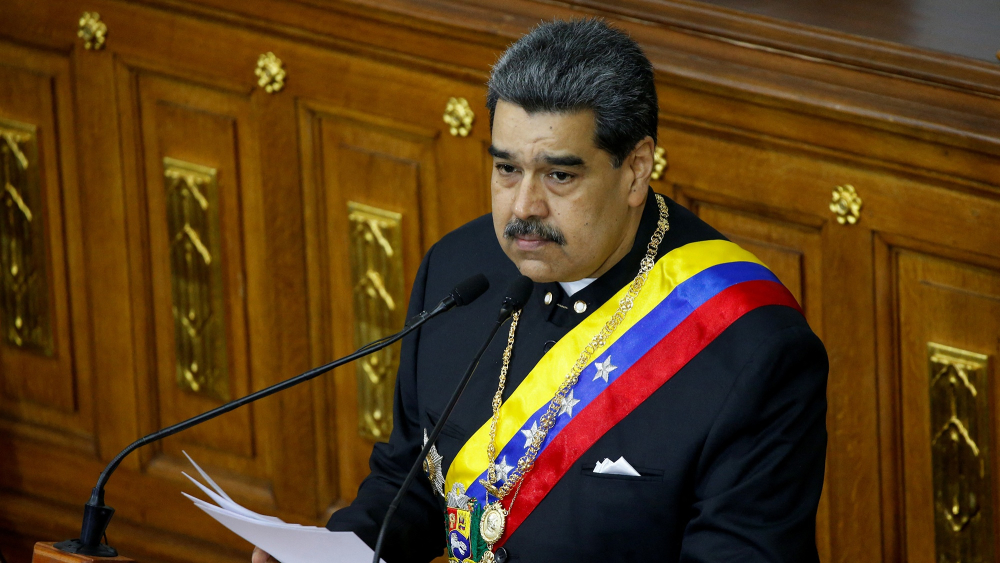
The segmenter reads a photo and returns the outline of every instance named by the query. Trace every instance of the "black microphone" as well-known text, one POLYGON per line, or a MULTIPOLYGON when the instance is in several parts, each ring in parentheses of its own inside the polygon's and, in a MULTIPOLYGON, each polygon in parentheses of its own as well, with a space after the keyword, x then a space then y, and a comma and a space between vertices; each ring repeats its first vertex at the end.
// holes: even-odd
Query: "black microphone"
POLYGON ((479 297, 489 289, 489 282, 485 275, 481 274, 477 274, 469 278, 458 284, 447 297, 442 300, 442 304, 449 304, 453 302, 455 306, 463 306, 470 303, 479 297))
POLYGON ((352 354, 310 370, 299 375, 220 406, 216 408, 143 437, 129 445, 110 462, 101 474, 89 500, 85 506, 80 538, 57 543, 54 547, 66 553, 105 557, 117 557, 117 550, 100 541, 114 513, 114 508, 104 505, 104 487, 111 475, 126 456, 136 449, 231 411, 242 406, 312 379, 335 368, 384 348, 409 334, 431 319, 455 307, 469 304, 488 290, 489 283, 485 276, 478 274, 461 282, 431 311, 418 313, 401 331, 360 348, 352 354))
POLYGON ((498 323, 501 323, 511 316, 517 310, 521 309, 530 297, 533 287, 533 281, 527 276, 521 275, 510 283, 500 309, 498 323))
MULTIPOLYGON (((481 274, 477 274, 457 284, 450 293, 439 303, 438 307, 445 307, 450 308, 456 306, 463 306, 472 302, 488 290, 489 286, 489 282, 485 275, 481 274)), ((422 321, 424 317, 433 313, 422 312, 408 321, 405 326, 409 327, 413 323, 422 321)))
POLYGON ((421 451, 388 508, 379 532, 373 554, 373 563, 379 563, 384 539, 391 519, 402 499, 437 439, 445 423, 450 416, 471 378, 482 356, 505 321, 516 311, 522 309, 530 297, 533 286, 532 279, 522 275, 510 283, 505 294, 498 319, 491 330, 487 338, 470 363, 465 373, 429 435, 421 451))

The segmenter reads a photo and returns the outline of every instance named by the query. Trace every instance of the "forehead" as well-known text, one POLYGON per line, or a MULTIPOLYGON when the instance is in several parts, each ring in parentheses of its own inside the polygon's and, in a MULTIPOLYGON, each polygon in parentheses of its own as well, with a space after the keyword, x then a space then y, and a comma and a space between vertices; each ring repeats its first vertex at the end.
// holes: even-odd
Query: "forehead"
POLYGON ((500 100, 495 108, 492 134, 494 147, 509 154, 513 157, 530 157, 539 152, 589 154, 598 150, 595 141, 595 116, 592 110, 578 110, 567 112, 528 112, 518 105, 500 100))

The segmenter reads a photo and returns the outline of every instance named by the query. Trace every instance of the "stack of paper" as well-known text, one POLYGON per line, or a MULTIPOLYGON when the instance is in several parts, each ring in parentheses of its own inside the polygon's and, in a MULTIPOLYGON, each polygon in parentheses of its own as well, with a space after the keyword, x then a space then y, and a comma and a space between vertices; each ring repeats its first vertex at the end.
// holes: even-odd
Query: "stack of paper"
POLYGON ((186 473, 181 472, 216 504, 212 504, 184 493, 200 509, 232 531, 252 544, 262 549, 282 563, 311 563, 320 560, 336 563, 370 563, 374 552, 352 532, 332 532, 324 528, 286 523, 275 517, 258 514, 234 502, 184 451, 186 457, 209 486, 203 484, 186 473))

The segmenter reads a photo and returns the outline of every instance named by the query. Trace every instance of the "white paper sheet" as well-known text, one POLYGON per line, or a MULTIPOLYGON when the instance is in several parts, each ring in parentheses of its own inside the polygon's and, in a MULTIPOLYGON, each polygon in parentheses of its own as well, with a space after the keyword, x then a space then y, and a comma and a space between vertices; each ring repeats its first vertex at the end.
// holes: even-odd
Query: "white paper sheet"
MULTIPOLYGON (((209 486, 217 492, 217 493, 228 501, 232 502, 232 500, 218 484, 196 463, 194 461, 183 449, 182 452, 196 470, 209 486)), ((199 483, 199 487, 204 488, 199 483)))
POLYGON ((333 532, 323 528, 283 522, 275 517, 257 514, 235 503, 189 456, 188 458, 200 475, 207 481, 214 491, 203 485, 189 475, 184 474, 220 507, 183 493, 201 510, 247 541, 267 552, 282 563, 313 563, 320 560, 326 563, 370 563, 373 556, 372 550, 352 532, 333 532))

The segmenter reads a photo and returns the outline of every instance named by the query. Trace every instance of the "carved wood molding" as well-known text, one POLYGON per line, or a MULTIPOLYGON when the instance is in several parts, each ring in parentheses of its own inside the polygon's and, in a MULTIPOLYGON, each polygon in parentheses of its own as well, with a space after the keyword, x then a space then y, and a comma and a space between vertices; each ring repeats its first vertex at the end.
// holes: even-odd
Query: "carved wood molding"
POLYGON ((931 413, 931 446, 932 452, 936 557, 938 561, 991 561, 994 548, 991 481, 992 465, 991 460, 988 365, 988 356, 939 344, 928 342, 927 348, 931 413))
POLYGON ((812 26, 743 12, 690 0, 621 0, 611 3, 594 0, 573 0, 569 4, 654 23, 675 26, 695 32, 780 50, 791 54, 812 57, 834 63, 845 64, 865 70, 897 75, 991 95, 1000 95, 1000 66, 958 56, 812 26))
POLYGON ((230 400, 224 319, 224 299, 222 276, 217 173, 214 169, 166 157, 163 161, 169 234, 172 301, 175 333, 176 381, 181 388, 221 400, 230 400))
MULTIPOLYGON (((509 42, 544 19, 600 15, 627 30, 645 47, 665 87, 678 86, 815 117, 889 132, 902 139, 941 144, 945 148, 1000 157, 1000 66, 978 61, 734 11, 689 0, 626 0, 614 3, 580 0, 565 4, 552 4, 535 0, 509 0, 501 11, 485 0, 262 0, 143 0, 118 8, 138 14, 152 7, 172 16, 184 14, 310 44, 396 62, 415 69, 422 68, 481 84, 498 54, 509 42)), ((34 3, 18 0, 9 5, 10 16, 40 24, 0 31, 2 36, 54 45, 71 45, 76 38, 74 31, 58 29, 45 8, 50 2, 34 3)))
MULTIPOLYGON (((448 37, 500 50, 543 19, 601 15, 627 28, 635 25, 622 20, 665 28, 676 32, 702 34, 727 43, 738 42, 745 48, 760 47, 827 62, 934 83, 1000 97, 1000 66, 962 57, 743 12, 690 0, 622 0, 612 3, 599 0, 575 0, 556 5, 534 0, 511 0, 500 13, 489 0, 293 0, 283 4, 297 4, 300 9, 365 19, 448 37)), ((140 3, 180 8, 224 18, 241 14, 264 15, 269 8, 262 6, 259 10, 238 0, 140 0, 140 3)), ((318 31, 324 35, 338 35, 341 30, 322 27, 322 18, 312 27, 295 15, 271 12, 263 24, 280 19, 291 23, 293 19, 301 30, 318 31)))
POLYGON ((47 249, 43 220, 42 195, 38 169, 39 165, 37 132, 35 126, 0 118, 0 238, 0 322, 3 328, 3 341, 9 346, 29 350, 44 356, 53 356, 52 328, 49 313, 50 306, 49 285, 46 263, 47 249))
POLYGON ((1000 66, 955 56, 764 17, 686 0, 629 0, 613 3, 583 0, 558 5, 532 0, 510 0, 501 13, 488 0, 313 0, 242 2, 238 0, 140 0, 146 5, 208 17, 275 35, 397 60, 407 65, 431 67, 468 80, 482 80, 502 48, 543 19, 603 16, 626 30, 644 46, 665 86, 680 86, 835 121, 843 121, 964 150, 1000 156, 1000 66))
MULTIPOLYGON (((404 308, 405 296, 403 275, 402 214, 350 201, 347 206, 351 249, 350 258, 353 287, 355 327, 355 346, 360 347, 392 334, 405 318, 404 308)), ((396 371, 399 365, 399 345, 393 345, 357 362, 356 369, 358 384, 358 429, 361 436, 373 440, 386 441, 392 428, 392 405, 396 371)))

